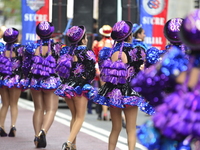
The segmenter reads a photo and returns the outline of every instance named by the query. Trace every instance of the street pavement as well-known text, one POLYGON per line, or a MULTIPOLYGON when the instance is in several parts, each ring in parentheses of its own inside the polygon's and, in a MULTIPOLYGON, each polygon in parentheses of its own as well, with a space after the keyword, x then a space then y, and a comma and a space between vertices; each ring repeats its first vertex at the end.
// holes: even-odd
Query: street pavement
MULTIPOLYGON (((17 130, 17 134, 15 138, 7 137, 0 137, 0 150, 35 150, 33 141, 34 137, 34 132, 32 122, 32 117, 34 108, 33 107, 33 102, 25 99, 20 98, 18 105, 19 105, 19 111, 18 118, 16 126, 17 130)), ((110 133, 111 125, 111 121, 101 121, 97 120, 97 115, 94 108, 91 114, 86 114, 85 120, 81 129, 78 135, 77 142, 77 150, 107 150, 108 138, 110 133)), ((59 108, 56 114, 55 119, 51 127, 46 136, 47 140, 47 147, 43 150, 61 150, 62 144, 66 141, 69 134, 69 126, 71 117, 69 109, 67 108, 65 104, 61 105, 65 107, 59 107, 59 108)), ((127 145, 126 130, 123 128, 120 134, 116 150, 126 150, 128 149, 127 145)), ((137 125, 139 126, 147 120, 151 117, 139 111, 138 114, 137 125)), ((6 132, 9 132, 10 124, 10 112, 8 112, 5 124, 5 128, 6 132)), ((136 146, 136 150, 148 150, 144 147, 143 147, 137 140, 136 146)))

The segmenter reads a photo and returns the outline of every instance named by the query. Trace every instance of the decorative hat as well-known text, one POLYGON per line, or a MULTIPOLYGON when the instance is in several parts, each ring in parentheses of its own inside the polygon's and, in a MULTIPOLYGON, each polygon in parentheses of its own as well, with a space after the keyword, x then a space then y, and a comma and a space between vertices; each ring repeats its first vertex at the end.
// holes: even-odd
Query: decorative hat
POLYGON ((174 19, 170 19, 169 22, 168 20, 164 27, 164 34, 167 39, 168 40, 172 43, 177 44, 181 44, 182 42, 180 39, 179 35, 180 29, 181 23, 182 25, 183 19, 181 18, 172 18, 174 19))
POLYGON ((50 38, 51 35, 54 31, 54 27, 52 23, 45 21, 43 21, 39 23, 36 28, 36 32, 37 34, 41 39, 50 38))
POLYGON ((112 31, 112 27, 109 25, 103 25, 102 28, 99 29, 99 33, 104 36, 108 36, 109 37, 110 36, 112 31))
POLYGON ((19 31, 17 29, 13 28, 9 28, 7 29, 6 29, 3 35, 3 40, 8 43, 13 43, 17 40, 19 33, 19 31))
POLYGON ((137 32, 141 27, 142 29, 142 25, 137 25, 139 24, 134 23, 132 27, 132 32, 133 34, 137 32))
POLYGON ((114 24, 113 29, 111 35, 112 38, 117 41, 121 41, 125 39, 129 36, 132 31, 132 23, 129 21, 122 21, 124 20, 120 21, 114 24))
POLYGON ((69 30, 68 28, 67 35, 68 39, 71 44, 75 44, 79 42, 83 37, 86 31, 85 27, 83 26, 72 26, 69 30))
POLYGON ((180 34, 179 32, 180 38, 184 44, 190 48, 192 50, 200 50, 200 17, 199 13, 200 15, 200 10, 198 9, 197 9, 193 11, 187 15, 185 19, 184 19, 180 29, 180 34))

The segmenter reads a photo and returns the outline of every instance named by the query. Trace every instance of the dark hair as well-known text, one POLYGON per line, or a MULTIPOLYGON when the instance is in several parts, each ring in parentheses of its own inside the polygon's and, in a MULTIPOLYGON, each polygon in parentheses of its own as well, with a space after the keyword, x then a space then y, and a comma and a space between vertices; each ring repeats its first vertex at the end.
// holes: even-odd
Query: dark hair
POLYGON ((137 37, 139 33, 140 35, 143 30, 143 28, 139 28, 133 35, 134 38, 138 38, 137 37))
POLYGON ((83 44, 82 41, 86 36, 86 34, 85 32, 82 38, 78 43, 78 45, 82 45, 83 44))

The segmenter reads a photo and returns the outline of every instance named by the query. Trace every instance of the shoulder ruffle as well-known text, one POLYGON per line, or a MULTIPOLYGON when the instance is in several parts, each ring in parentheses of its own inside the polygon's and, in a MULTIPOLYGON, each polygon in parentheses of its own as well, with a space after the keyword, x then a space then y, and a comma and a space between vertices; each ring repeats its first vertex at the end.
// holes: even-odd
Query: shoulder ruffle
POLYGON ((160 69, 162 73, 166 75, 166 76, 175 77, 177 76, 182 72, 187 70, 187 65, 189 62, 189 61, 186 56, 187 55, 183 53, 178 47, 174 46, 173 45, 165 55, 164 55, 160 65, 161 67, 160 69))
POLYGON ((25 49, 28 53, 33 54, 38 46, 38 44, 36 43, 29 42, 25 45, 25 49))
POLYGON ((104 48, 100 50, 99 55, 99 61, 105 60, 109 58, 110 53, 112 49, 108 47, 104 47, 104 48))
POLYGON ((65 45, 62 45, 61 48, 60 52, 60 56, 64 55, 65 54, 69 53, 70 49, 70 47, 65 45))
POLYGON ((160 50, 154 47, 152 47, 146 51, 146 59, 150 64, 154 64, 158 62, 160 60, 160 56, 166 52, 166 50, 160 50))

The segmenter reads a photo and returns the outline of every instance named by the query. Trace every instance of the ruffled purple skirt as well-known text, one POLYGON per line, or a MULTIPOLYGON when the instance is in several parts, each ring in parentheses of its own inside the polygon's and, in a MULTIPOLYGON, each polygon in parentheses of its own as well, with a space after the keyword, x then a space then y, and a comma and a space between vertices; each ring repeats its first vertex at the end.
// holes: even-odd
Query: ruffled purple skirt
POLYGON ((94 99, 93 101, 98 104, 103 105, 107 105, 105 106, 112 107, 125 108, 134 106, 138 106, 140 109, 142 111, 146 113, 151 115, 155 113, 155 112, 154 108, 145 101, 143 97, 142 97, 137 93, 126 85, 127 84, 121 85, 117 85, 118 87, 110 83, 106 83, 99 91, 97 95, 94 99))
POLYGON ((46 90, 53 90, 58 88, 58 87, 61 83, 60 77, 54 76, 50 76, 52 77, 45 77, 35 78, 33 77, 30 79, 30 83, 29 87, 30 89, 39 90, 43 89, 46 90))
POLYGON ((26 90, 27 88, 26 81, 25 79, 21 79, 21 76, 16 74, 13 74, 11 75, 2 76, 1 78, 1 82, 0 80, 1 87, 6 87, 11 88, 15 87, 13 88, 19 88, 23 90, 26 90))
POLYGON ((62 97, 67 97, 71 99, 72 97, 77 96, 84 96, 88 98, 90 100, 91 100, 95 97, 96 93, 95 89, 89 84, 84 84, 83 86, 77 85, 79 86, 73 86, 73 84, 65 83, 66 84, 61 84, 54 93, 59 96, 62 97))

